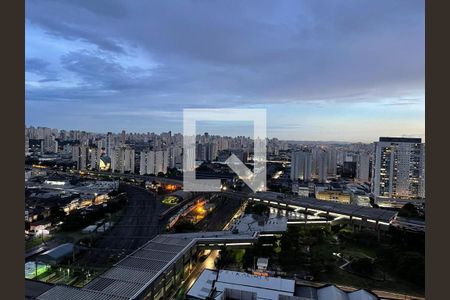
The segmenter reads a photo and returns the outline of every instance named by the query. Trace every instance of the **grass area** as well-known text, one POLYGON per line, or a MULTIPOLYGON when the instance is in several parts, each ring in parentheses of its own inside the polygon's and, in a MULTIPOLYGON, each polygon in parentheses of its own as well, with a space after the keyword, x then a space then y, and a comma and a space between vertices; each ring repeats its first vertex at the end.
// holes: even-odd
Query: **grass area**
POLYGON ((372 248, 373 249, 363 247, 353 246, 347 246, 346 248, 340 251, 345 257, 360 258, 369 258, 374 259, 376 256, 376 251, 372 248))
POLYGON ((53 239, 54 237, 51 235, 50 235, 42 237, 42 236, 35 237, 25 242, 25 250, 28 251, 35 247, 40 245, 53 239))
POLYGON ((339 268, 335 267, 331 272, 324 273, 314 280, 320 281, 358 288, 363 288, 373 290, 379 290, 388 291, 401 294, 406 294, 416 296, 424 296, 424 290, 417 286, 413 284, 409 283, 397 278, 393 279, 387 279, 383 281, 380 281, 362 277, 355 274, 350 273, 339 268))

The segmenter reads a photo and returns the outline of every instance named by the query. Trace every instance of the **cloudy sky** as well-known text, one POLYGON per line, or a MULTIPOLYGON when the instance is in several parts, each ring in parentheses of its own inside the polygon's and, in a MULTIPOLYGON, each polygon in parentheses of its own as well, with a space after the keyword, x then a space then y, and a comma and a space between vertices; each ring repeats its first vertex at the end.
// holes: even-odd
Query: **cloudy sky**
MULTIPOLYGON (((26 125, 105 132, 122 130, 143 132, 182 131, 182 108, 267 108, 268 134, 284 139, 309 140, 372 141, 381 136, 416 136, 424 138, 424 0, 385 0, 221 1, 123 1, 105 0, 47 1, 26 1, 26 125)), ((231 135, 241 133, 240 125, 212 128, 210 132, 231 135)))

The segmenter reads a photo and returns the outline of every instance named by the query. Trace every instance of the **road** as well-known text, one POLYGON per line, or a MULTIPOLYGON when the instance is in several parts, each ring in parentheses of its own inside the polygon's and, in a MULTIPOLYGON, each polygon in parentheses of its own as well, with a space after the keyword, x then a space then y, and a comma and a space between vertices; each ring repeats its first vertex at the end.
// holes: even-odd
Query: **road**
POLYGON ((180 287, 176 290, 175 294, 179 293, 179 291, 183 291, 184 294, 186 294, 201 274, 205 269, 216 269, 215 266, 215 261, 216 259, 219 255, 219 250, 211 250, 211 251, 207 258, 201 263, 197 263, 188 277, 181 283, 180 287))
POLYGON ((165 210, 167 206, 161 203, 161 196, 152 193, 141 187, 125 184, 121 184, 120 188, 127 193, 128 199, 128 204, 124 213, 119 222, 103 235, 100 238, 95 244, 95 248, 91 249, 77 261, 77 265, 82 265, 94 267, 105 267, 118 260, 147 242, 158 234, 160 229, 159 218, 159 214, 165 210))

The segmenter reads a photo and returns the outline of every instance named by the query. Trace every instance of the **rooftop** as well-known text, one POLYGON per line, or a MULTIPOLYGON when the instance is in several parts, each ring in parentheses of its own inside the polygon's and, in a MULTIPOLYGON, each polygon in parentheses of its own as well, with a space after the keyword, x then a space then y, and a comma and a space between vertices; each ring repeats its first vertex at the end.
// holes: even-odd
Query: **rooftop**
POLYGON ((71 243, 66 243, 58 246, 52 249, 48 250, 41 254, 38 258, 38 260, 46 261, 51 260, 51 261, 56 260, 58 260, 72 254, 72 253, 74 249, 74 245, 71 243))
POLYGON ((241 241, 253 240, 257 238, 252 234, 234 234, 229 231, 219 231, 215 232, 203 232, 179 234, 163 234, 157 236, 129 255, 117 263, 111 268, 81 289, 76 289, 66 286, 58 286, 39 296, 38 300, 69 299, 83 300, 110 299, 114 300, 125 299, 136 299, 161 274, 176 262, 183 254, 188 252, 192 246, 199 242, 208 243, 213 243, 214 241, 235 243, 241 241), (79 296, 71 298, 74 294, 79 296))
POLYGON ((35 299, 40 295, 45 292, 54 287, 52 284, 50 284, 39 281, 27 279, 25 281, 25 299, 35 299))
POLYGON ((189 291, 187 295, 191 297, 195 297, 199 299, 206 299, 208 296, 212 288, 213 281, 217 279, 214 286, 216 289, 215 299, 223 299, 222 296, 226 289, 232 289, 254 293, 256 293, 256 299, 278 299, 279 295, 293 296, 295 291, 295 281, 293 280, 271 277, 258 276, 240 272, 224 270, 220 270, 217 277, 217 270, 205 269, 189 291))
POLYGON ((263 233, 283 232, 287 230, 287 221, 286 217, 282 216, 274 216, 264 219, 263 217, 251 214, 247 214, 240 217, 232 227, 232 230, 237 229, 239 233, 250 232, 255 232, 255 231, 263 233))

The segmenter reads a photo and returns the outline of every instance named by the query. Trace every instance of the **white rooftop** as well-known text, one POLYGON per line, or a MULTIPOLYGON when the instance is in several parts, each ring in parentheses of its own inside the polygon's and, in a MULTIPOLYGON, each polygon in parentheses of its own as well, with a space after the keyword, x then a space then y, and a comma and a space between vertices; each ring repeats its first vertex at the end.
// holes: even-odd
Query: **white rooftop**
MULTIPOLYGON (((225 289, 230 289, 255 293, 256 295, 256 299, 266 300, 267 299, 278 299, 279 295, 293 296, 295 291, 295 281, 281 278, 258 276, 240 272, 224 270, 220 270, 215 286, 216 290, 215 299, 221 299, 225 289)), ((212 288, 213 281, 216 279, 217 274, 216 270, 205 269, 186 295, 200 299, 206 299, 212 288)))
POLYGON ((232 230, 237 229, 239 233, 258 232, 262 233, 269 232, 283 232, 287 230, 287 218, 283 216, 272 216, 267 219, 263 223, 258 220, 258 217, 251 214, 247 214, 242 216, 233 224, 232 230))

